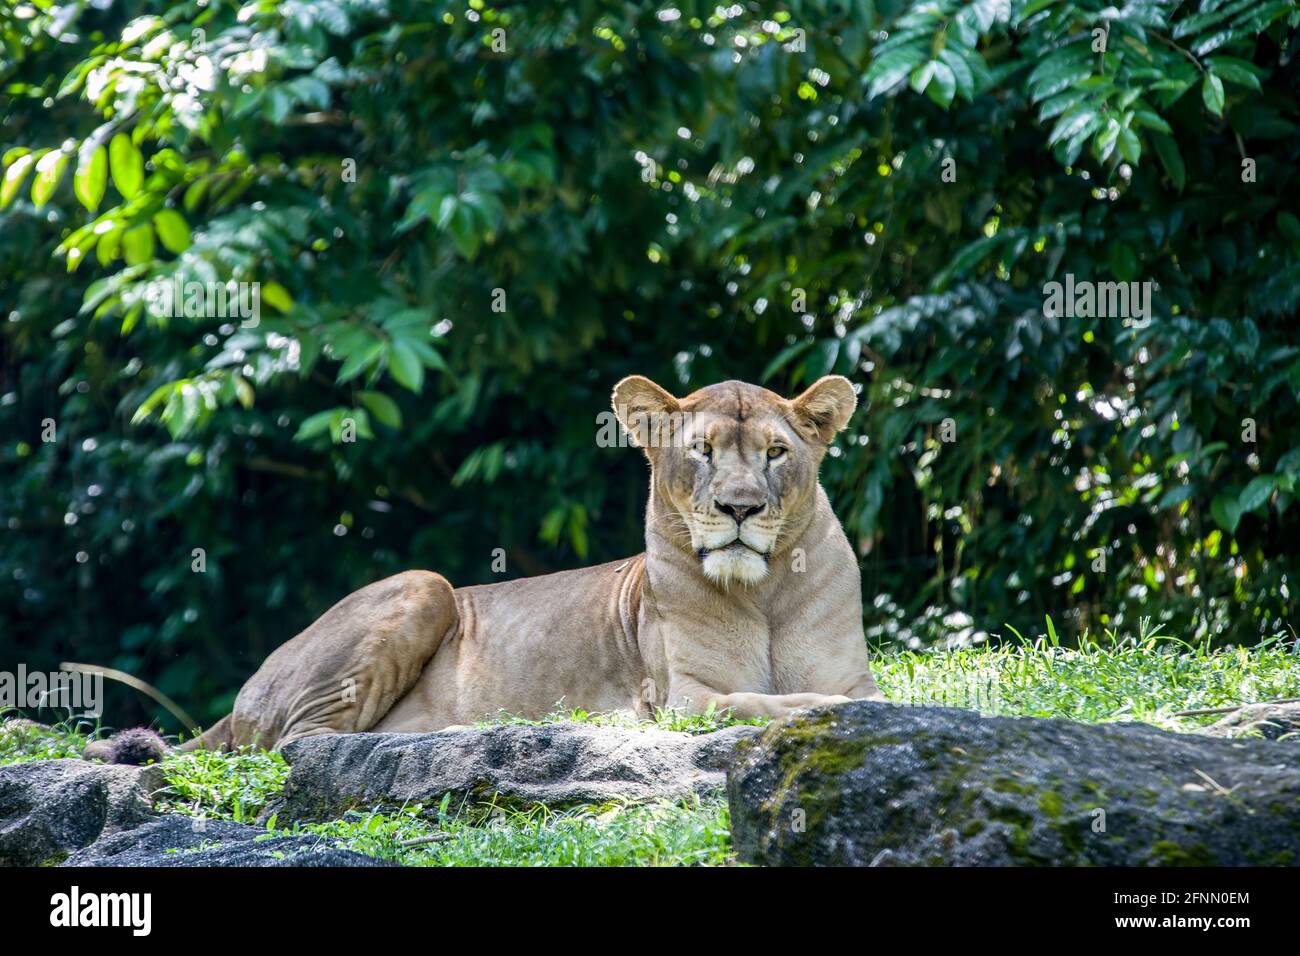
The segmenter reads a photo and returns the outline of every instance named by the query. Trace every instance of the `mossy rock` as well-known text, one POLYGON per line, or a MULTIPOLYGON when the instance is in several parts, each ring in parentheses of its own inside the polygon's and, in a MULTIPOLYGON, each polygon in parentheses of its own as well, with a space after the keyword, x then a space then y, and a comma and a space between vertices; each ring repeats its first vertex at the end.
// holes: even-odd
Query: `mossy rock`
POLYGON ((733 841, 740 860, 769 865, 1043 865, 1164 866, 1295 865, 1300 844, 1300 773, 1288 744, 1267 740, 1216 740, 1197 735, 1170 733, 1137 723, 1090 725, 1058 720, 994 718, 959 709, 903 707, 873 702, 857 702, 810 712, 769 727, 761 737, 741 745, 727 780, 733 841))

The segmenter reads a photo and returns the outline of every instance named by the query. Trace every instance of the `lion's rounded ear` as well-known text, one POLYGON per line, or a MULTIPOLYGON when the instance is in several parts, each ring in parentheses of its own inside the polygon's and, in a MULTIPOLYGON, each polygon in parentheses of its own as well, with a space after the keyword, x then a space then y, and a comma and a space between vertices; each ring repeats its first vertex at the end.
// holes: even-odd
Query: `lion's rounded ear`
POLYGON ((622 379, 613 389, 612 402, 614 413, 628 434, 643 448, 653 444, 645 439, 652 425, 654 416, 680 412, 680 405, 675 397, 646 377, 634 375, 622 379))
POLYGON ((852 384, 844 376, 830 375, 821 378, 790 403, 799 422, 812 430, 822 442, 829 443, 837 432, 846 427, 857 405, 857 396, 852 384))

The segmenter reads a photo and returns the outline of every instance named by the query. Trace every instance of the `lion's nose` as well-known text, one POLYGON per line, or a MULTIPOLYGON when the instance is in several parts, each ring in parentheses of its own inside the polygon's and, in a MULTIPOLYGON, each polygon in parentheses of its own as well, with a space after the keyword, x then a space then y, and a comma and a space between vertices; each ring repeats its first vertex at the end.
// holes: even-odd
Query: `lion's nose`
POLYGON ((749 517, 763 511, 766 506, 764 502, 754 505, 743 503, 725 503, 715 499, 715 507, 721 512, 733 518, 739 524, 749 517))

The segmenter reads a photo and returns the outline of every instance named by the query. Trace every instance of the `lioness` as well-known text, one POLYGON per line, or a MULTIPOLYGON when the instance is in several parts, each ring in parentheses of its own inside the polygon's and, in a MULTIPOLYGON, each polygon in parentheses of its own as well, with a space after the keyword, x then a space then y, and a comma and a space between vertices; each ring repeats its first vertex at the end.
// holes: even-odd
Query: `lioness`
POLYGON ((792 401, 742 381, 723 382, 678 399, 646 378, 634 375, 619 382, 612 395, 616 417, 646 452, 651 469, 645 552, 623 561, 526 579, 455 589, 436 572, 408 571, 367 586, 347 597, 272 654, 240 690, 232 713, 184 748, 257 745, 274 749, 303 736, 343 732, 428 732, 505 713, 537 718, 560 703, 594 712, 631 712, 645 717, 662 705, 694 711, 730 709, 737 717, 780 716, 796 709, 859 698, 880 698, 868 665, 856 558, 816 477, 827 446, 856 409, 855 391, 845 377, 825 376, 792 401))

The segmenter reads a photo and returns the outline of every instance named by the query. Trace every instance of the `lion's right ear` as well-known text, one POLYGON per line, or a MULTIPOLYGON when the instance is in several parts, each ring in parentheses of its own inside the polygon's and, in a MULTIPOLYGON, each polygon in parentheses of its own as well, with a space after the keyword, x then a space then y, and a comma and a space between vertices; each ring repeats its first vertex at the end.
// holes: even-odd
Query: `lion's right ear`
POLYGON ((634 375, 623 379, 615 386, 612 396, 613 410, 620 423, 637 444, 644 448, 655 443, 645 440, 654 423, 654 416, 669 415, 680 412, 680 405, 675 397, 646 377, 634 375))

